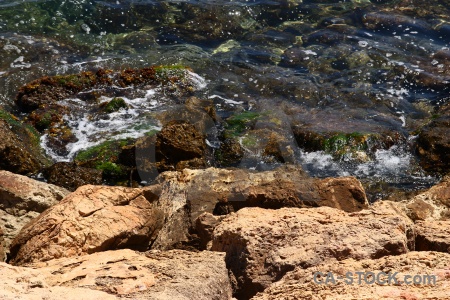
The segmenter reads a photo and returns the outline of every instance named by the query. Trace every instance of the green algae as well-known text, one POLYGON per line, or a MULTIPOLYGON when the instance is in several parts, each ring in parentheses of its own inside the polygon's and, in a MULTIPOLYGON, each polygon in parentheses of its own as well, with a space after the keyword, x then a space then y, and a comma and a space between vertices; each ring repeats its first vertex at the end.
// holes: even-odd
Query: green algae
POLYGON ((21 122, 18 118, 11 114, 1 109, 0 110, 0 119, 5 120, 11 127, 13 132, 14 132, 23 138, 26 138, 26 140, 31 141, 32 146, 39 147, 40 147, 40 135, 38 131, 32 126, 28 124, 21 122))
POLYGON ((249 111, 245 111, 234 115, 228 118, 225 125, 226 131, 226 135, 230 137, 235 137, 240 135, 247 130, 252 128, 257 120, 263 115, 261 113, 249 111))
POLYGON ((117 160, 121 149, 125 146, 132 144, 133 141, 130 139, 119 140, 107 141, 100 144, 78 152, 75 158, 75 161, 80 162, 94 161, 95 166, 99 165, 104 162, 113 161, 117 160))
POLYGON ((128 107, 124 99, 119 97, 115 97, 117 98, 114 98, 110 101, 106 103, 105 104, 102 108, 107 113, 111 113, 116 112, 123 108, 127 108, 128 107))

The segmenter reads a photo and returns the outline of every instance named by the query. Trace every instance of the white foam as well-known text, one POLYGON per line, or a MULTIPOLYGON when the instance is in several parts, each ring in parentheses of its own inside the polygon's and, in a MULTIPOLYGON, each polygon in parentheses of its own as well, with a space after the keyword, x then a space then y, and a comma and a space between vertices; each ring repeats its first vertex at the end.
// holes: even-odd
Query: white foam
POLYGON ((212 95, 207 98, 212 99, 218 98, 222 100, 226 103, 232 105, 237 105, 245 103, 242 101, 237 101, 230 99, 217 95, 212 95))
POLYGON ((310 55, 319 55, 317 53, 311 50, 302 50, 305 54, 310 55))
POLYGON ((193 72, 189 71, 187 71, 187 76, 189 80, 193 83, 197 90, 201 90, 205 88, 206 88, 207 84, 206 79, 197 74, 193 72))

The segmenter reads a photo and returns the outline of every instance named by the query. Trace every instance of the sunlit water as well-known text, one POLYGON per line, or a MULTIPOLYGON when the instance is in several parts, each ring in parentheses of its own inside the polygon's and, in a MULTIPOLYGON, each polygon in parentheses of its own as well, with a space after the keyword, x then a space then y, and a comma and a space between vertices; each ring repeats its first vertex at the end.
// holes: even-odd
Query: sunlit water
MULTIPOLYGON (((67 74, 100 68, 122 69, 165 64, 184 64, 194 69, 192 80, 197 81, 199 97, 213 100, 220 117, 225 118, 237 111, 247 110, 262 111, 282 110, 289 122, 304 123, 316 128, 357 131, 395 130, 410 138, 434 106, 444 103, 449 90, 449 57, 444 57, 449 50, 450 28, 446 6, 437 1, 431 3, 433 15, 415 16, 406 10, 400 11, 374 1, 99 1, 79 0, 75 1, 0 1, 0 104, 11 109, 17 89, 27 82, 45 75, 67 74), (429 74, 433 76, 432 83, 423 83, 429 74)), ((149 112, 163 110, 168 104, 159 90, 147 90, 138 98, 124 98, 130 108, 121 110, 104 119, 96 119, 81 110, 65 117, 78 141, 68 145, 65 153, 56 153, 46 146, 47 136, 43 135, 42 144, 56 161, 70 161, 78 151, 106 140, 141 136, 149 130, 160 130, 160 125, 149 112)), ((412 147, 398 147, 386 150, 377 150, 374 160, 362 163, 333 159, 329 154, 296 149, 296 158, 314 176, 339 176, 354 175, 360 178, 379 178, 409 188, 413 185, 426 186, 436 180, 419 171, 412 147)), ((251 158, 242 167, 265 168, 255 153, 246 153, 251 158)), ((67 106, 80 105, 79 99, 66 99, 67 106)))

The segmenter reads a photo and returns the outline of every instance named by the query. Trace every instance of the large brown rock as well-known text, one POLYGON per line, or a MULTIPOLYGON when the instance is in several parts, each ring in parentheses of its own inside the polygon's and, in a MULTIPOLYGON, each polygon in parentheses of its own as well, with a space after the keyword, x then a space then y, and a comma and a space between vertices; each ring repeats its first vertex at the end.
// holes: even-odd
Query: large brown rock
POLYGON ((237 298, 247 299, 266 288, 272 283, 283 277, 286 272, 291 271, 296 267, 307 268, 320 264, 326 261, 339 261, 349 258, 360 260, 369 258, 374 259, 389 255, 397 255, 405 253, 414 248, 414 237, 413 224, 409 219, 398 214, 392 210, 365 210, 354 213, 347 213, 340 210, 327 207, 318 208, 282 208, 278 210, 272 210, 257 208, 245 208, 226 217, 214 230, 211 250, 226 252, 226 262, 233 275, 237 298))
MULTIPOLYGON (((327 262, 305 269, 299 267, 288 273, 279 281, 273 284, 263 292, 257 294, 252 300, 299 299, 429 299, 450 299, 450 278, 449 274, 450 254, 434 252, 410 252, 396 256, 389 256, 374 260, 368 259, 358 261, 351 259, 340 261, 327 262), (379 279, 381 283, 386 282, 385 284, 367 284, 362 276, 360 281, 357 272, 371 272, 376 275, 381 272, 390 273, 397 281, 387 281, 389 277, 380 275, 379 279), (331 280, 326 284, 318 284, 313 280, 315 272, 320 272, 326 276, 330 271, 335 281, 334 285, 331 280), (346 275, 353 279, 353 284, 348 284, 343 280, 347 280, 346 275), (421 284, 406 284, 412 282, 415 278, 421 284), (348 272, 352 272, 351 276, 348 272)), ((321 282, 325 282, 325 277, 317 278, 321 282)), ((372 278, 368 277, 369 283, 372 278)))
POLYGON ((169 197, 185 194, 191 209, 191 221, 193 222, 204 212, 219 214, 224 214, 231 211, 236 211, 244 207, 259 207, 276 209, 283 207, 306 207, 329 206, 352 212, 368 207, 367 199, 361 183, 353 177, 318 179, 309 178, 299 166, 291 166, 287 165, 271 171, 257 172, 241 169, 222 169, 212 168, 197 170, 185 169, 179 172, 164 172, 156 180, 162 184, 170 184, 172 188, 169 197))
POLYGON ((40 163, 30 151, 29 145, 24 144, 14 132, 10 130, 10 125, 4 120, 0 119, 0 169, 5 170, 24 175, 37 173, 41 167, 40 163))
POLYGON ((156 251, 150 251, 146 253, 139 253, 129 250, 119 250, 92 254, 80 257, 57 259, 43 263, 33 264, 33 268, 15 267, 0 262, 0 299, 121 299, 125 298, 140 299, 174 299, 227 300, 231 298, 231 286, 228 276, 223 253, 205 252, 195 253, 177 250, 164 252, 156 251))
POLYGON ((11 263, 17 265, 38 261, 45 261, 57 258, 83 255, 111 249, 126 248, 141 250, 147 250, 149 246, 156 238, 159 231, 168 217, 163 210, 154 205, 158 198, 151 190, 147 190, 119 187, 108 187, 87 185, 80 188, 66 197, 62 201, 48 209, 26 225, 12 243, 11 248, 11 263))
POLYGON ((450 221, 419 221, 415 224, 416 236, 416 251, 432 251, 445 252, 450 253, 450 221))
POLYGON ((54 185, 48 184, 20 175, 5 171, 0 171, 0 226, 3 226, 6 249, 8 250, 11 242, 25 225, 49 207, 59 202, 64 197, 69 194, 69 191, 54 185))
POLYGON ((393 204, 405 213, 414 221, 422 221, 445 220, 450 219, 450 177, 447 176, 438 184, 432 187, 428 190, 413 197, 413 198, 397 202, 393 204))
POLYGON ((212 245, 213 232, 216 226, 220 224, 220 222, 227 216, 216 216, 210 213, 204 213, 198 217, 195 223, 195 229, 198 235, 200 240, 199 245, 200 249, 205 250, 210 250, 212 245))

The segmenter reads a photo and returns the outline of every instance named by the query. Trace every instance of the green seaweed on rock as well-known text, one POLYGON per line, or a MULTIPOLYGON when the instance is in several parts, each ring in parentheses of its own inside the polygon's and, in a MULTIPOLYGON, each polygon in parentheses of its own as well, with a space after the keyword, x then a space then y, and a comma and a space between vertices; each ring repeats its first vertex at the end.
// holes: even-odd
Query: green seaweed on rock
POLYGON ((245 111, 234 115, 230 117, 226 121, 226 126, 225 124, 226 132, 226 137, 235 137, 240 135, 247 130, 252 128, 257 120, 261 117, 261 113, 249 111, 245 111))
POLYGON ((107 141, 100 144, 79 152, 76 156, 74 160, 76 163, 83 167, 87 167, 102 171, 103 180, 108 184, 115 185, 127 185, 127 183, 133 168, 121 160, 122 154, 125 148, 133 146, 136 141, 133 139, 124 139, 120 140, 107 141))
POLYGON ((128 107, 124 99, 119 97, 116 97, 111 100, 111 101, 103 103, 102 108, 106 113, 112 113, 118 111, 122 108, 126 108, 128 107))

